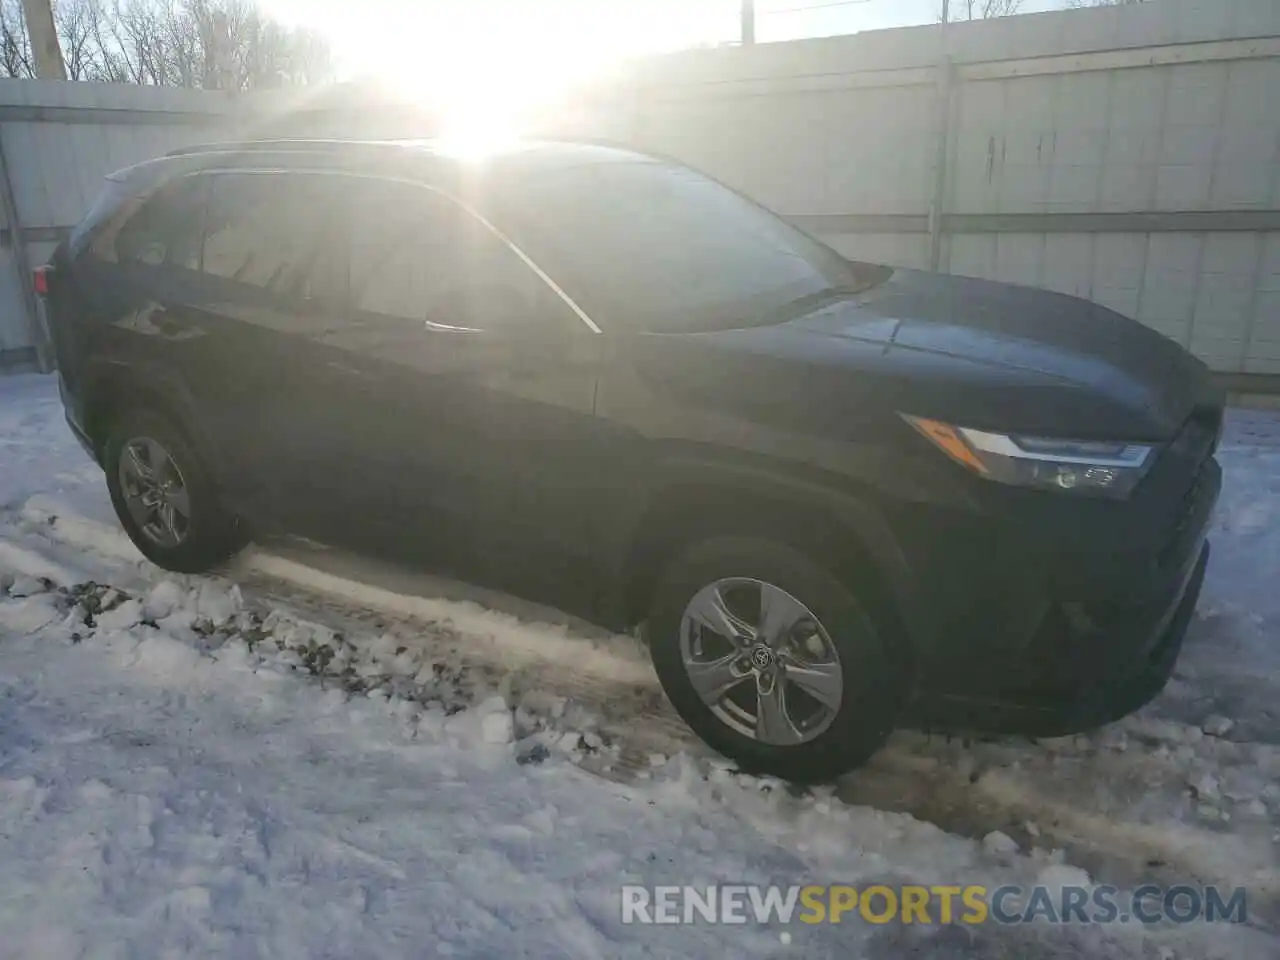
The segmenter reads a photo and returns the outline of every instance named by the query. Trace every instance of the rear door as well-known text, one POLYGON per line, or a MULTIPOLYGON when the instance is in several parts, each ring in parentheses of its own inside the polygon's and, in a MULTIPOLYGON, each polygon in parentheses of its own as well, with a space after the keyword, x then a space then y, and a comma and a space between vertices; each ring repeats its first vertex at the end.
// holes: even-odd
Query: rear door
MULTIPOLYGON (((320 241, 337 210, 334 178, 303 172, 236 170, 199 172, 182 176, 127 201, 111 220, 92 234, 87 253, 77 264, 85 287, 97 290, 108 348, 94 352, 135 368, 141 386, 154 388, 181 408, 173 411, 198 437, 225 493, 256 520, 274 519, 280 502, 270 494, 281 486, 281 472, 306 470, 288 450, 289 419, 309 402, 300 353, 310 342, 305 336, 328 322, 322 308, 332 271, 323 260, 320 241)), ((308 487, 295 485, 294 498, 305 498, 308 487)))
POLYGON ((338 281, 325 257, 323 239, 340 212, 342 197, 332 176, 307 171, 235 170, 209 176, 201 258, 201 287, 192 314, 209 340, 205 365, 191 377, 212 417, 211 427, 226 448, 228 466, 251 513, 289 527, 296 517, 325 506, 314 501, 320 490, 307 481, 312 471, 304 450, 293 445, 299 417, 327 398, 309 369, 311 337, 331 322, 328 306, 336 295, 329 290, 338 281))
MULTIPOLYGON (((118 209, 95 230, 75 261, 75 288, 83 293, 72 309, 87 309, 87 315, 78 319, 82 333, 94 340, 85 349, 96 369, 86 371, 90 377, 123 375, 139 389, 163 397, 190 429, 201 431, 208 423, 194 387, 207 356, 207 344, 190 322, 189 305, 198 297, 200 244, 206 182, 200 177, 181 177, 123 200, 118 209)), ((59 345, 59 355, 67 354, 69 373, 79 366, 67 345, 59 345)))
POLYGON ((106 330, 115 337, 116 346, 133 338, 119 338, 120 322, 155 298, 153 294, 168 284, 167 272, 198 269, 199 236, 202 201, 195 184, 182 180, 153 193, 141 192, 120 181, 109 181, 103 194, 63 248, 64 272, 47 303, 60 376, 72 394, 79 394, 78 376, 87 357, 101 353, 102 344, 89 344, 86 339, 106 330))

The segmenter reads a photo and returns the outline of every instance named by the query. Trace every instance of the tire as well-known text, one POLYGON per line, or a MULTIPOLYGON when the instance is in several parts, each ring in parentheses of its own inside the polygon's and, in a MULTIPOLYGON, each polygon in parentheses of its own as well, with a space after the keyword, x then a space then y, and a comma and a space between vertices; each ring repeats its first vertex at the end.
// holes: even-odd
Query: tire
POLYGON ((225 510, 203 461, 183 431, 168 418, 149 410, 133 408, 113 423, 105 448, 104 467, 111 499, 119 520, 132 541, 145 556, 159 567, 179 573, 204 573, 222 564, 245 545, 246 539, 239 520, 225 510), (188 507, 186 522, 178 526, 181 537, 158 540, 152 525, 144 525, 130 508, 130 494, 125 487, 128 480, 122 476, 121 463, 128 447, 152 443, 167 454, 174 468, 163 471, 167 476, 176 477, 188 507))
MULTIPOLYGON (((883 636, 853 591, 821 565, 784 543, 752 538, 718 538, 693 545, 668 566, 656 587, 647 628, 652 660, 666 694, 685 722, 709 745, 746 771, 800 783, 827 782, 866 762, 885 741, 905 707, 910 688, 906 667, 889 655, 883 636), (737 715, 737 705, 722 699, 714 709, 694 687, 682 647, 682 627, 688 605, 716 583, 730 583, 720 594, 732 596, 739 586, 746 592, 757 582, 781 590, 770 594, 796 601, 817 621, 816 631, 805 618, 789 635, 793 644, 801 634, 826 637, 818 642, 835 655, 822 658, 821 670, 841 679, 837 708, 825 707, 804 694, 796 697, 794 682, 784 683, 785 712, 816 707, 826 723, 814 723, 803 742, 764 743, 758 719, 752 736, 740 729, 753 723, 737 715)), ((757 679, 746 677, 731 696, 757 702, 757 718, 765 712, 758 697, 757 679)), ((797 727, 788 719, 783 740, 795 736, 797 727)), ((770 670, 786 669, 782 651, 770 670)), ((750 654, 733 668, 754 666, 750 654)), ((690 628, 689 635, 705 636, 704 628, 690 628)))

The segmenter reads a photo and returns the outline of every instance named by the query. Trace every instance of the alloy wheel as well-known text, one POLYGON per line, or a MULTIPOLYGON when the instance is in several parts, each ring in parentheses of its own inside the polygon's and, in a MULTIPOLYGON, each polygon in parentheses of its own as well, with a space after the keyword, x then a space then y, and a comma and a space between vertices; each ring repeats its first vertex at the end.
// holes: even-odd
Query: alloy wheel
POLYGON ((121 449, 118 470, 120 486, 130 516, 147 539, 158 546, 171 549, 183 544, 190 532, 191 502, 185 480, 173 457, 162 444, 148 437, 137 437, 126 442, 121 449))
POLYGON ((718 719, 745 736, 770 746, 794 746, 813 740, 827 729, 839 711, 843 692, 843 677, 839 656, 825 628, 807 606, 779 586, 751 578, 724 578, 704 587, 688 602, 681 621, 680 652, 686 673, 697 695, 718 719))

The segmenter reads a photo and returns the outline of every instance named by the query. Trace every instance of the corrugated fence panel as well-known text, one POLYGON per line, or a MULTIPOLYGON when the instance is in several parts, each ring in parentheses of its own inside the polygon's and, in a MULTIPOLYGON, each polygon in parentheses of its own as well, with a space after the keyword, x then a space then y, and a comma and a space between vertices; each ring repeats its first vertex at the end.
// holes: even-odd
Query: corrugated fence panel
POLYGON ((0 357, 11 351, 21 351, 31 346, 30 333, 21 307, 22 295, 17 283, 11 248, 0 248, 0 357))
POLYGON ((24 225, 54 225, 51 206, 43 174, 43 162, 41 138, 39 131, 40 124, 31 122, 16 122, 3 125, 3 143, 19 217, 24 225))
POLYGON ((933 135, 935 104, 933 87, 913 86, 879 88, 873 91, 849 90, 820 95, 824 100, 823 119, 814 126, 824 131, 826 144, 825 158, 829 187, 827 212, 892 213, 915 213, 927 209, 933 186, 933 135))

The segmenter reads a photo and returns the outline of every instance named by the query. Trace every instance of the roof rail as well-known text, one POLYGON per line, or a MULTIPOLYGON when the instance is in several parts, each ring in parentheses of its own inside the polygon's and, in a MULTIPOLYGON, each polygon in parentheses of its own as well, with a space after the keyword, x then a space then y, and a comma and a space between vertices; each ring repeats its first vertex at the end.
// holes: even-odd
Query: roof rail
POLYGON ((258 140, 227 141, 195 144, 170 150, 164 156, 175 157, 214 152, 249 152, 257 150, 272 151, 280 151, 330 149, 337 145, 363 141, 347 141, 335 139, 266 139, 258 140))

